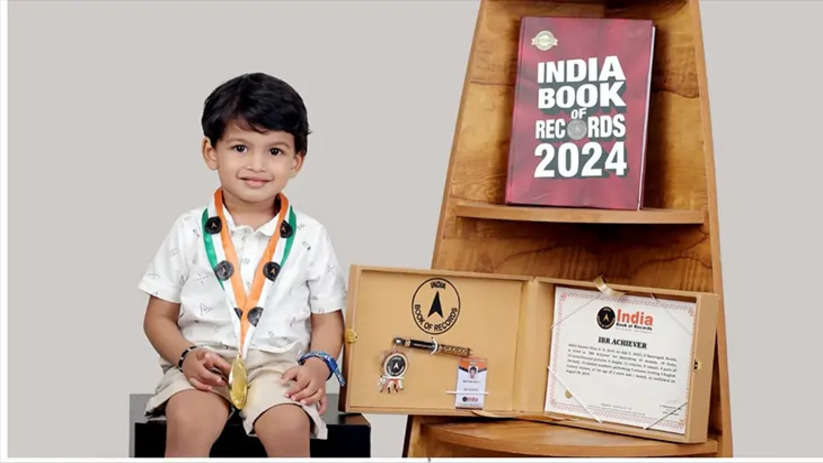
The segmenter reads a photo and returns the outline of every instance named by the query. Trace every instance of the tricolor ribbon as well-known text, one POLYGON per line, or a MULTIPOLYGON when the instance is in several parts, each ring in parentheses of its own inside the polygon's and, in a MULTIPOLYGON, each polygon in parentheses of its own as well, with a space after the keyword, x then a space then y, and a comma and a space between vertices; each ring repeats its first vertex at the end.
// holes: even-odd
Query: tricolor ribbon
POLYGON ((280 192, 278 197, 280 208, 275 229, 257 266, 249 294, 246 294, 242 279, 241 265, 229 232, 224 212, 222 189, 217 189, 209 205, 202 214, 202 224, 204 244, 210 265, 224 291, 235 329, 238 341, 238 353, 245 358, 255 328, 262 314, 263 308, 257 305, 261 301, 265 301, 278 274, 285 264, 293 244, 297 229, 296 216, 286 196, 280 192), (281 234, 287 237, 283 254, 279 264, 272 261, 281 234), (219 218, 219 231, 209 230, 207 222, 219 218), (213 239, 213 234, 219 234, 221 239, 213 239), (227 279, 230 284, 224 284, 227 279))

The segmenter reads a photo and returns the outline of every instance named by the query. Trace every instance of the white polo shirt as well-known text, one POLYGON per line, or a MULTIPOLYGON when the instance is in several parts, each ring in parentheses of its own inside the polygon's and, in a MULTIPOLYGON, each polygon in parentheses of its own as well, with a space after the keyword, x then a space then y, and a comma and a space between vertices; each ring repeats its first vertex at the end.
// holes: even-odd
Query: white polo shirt
MULTIPOLYGON (((258 305, 264 309, 248 348, 277 353, 289 351, 306 352, 310 344, 310 315, 341 310, 345 303, 345 286, 343 275, 326 229, 316 220, 294 208, 297 225, 292 248, 265 301, 259 301, 258 305)), ((236 317, 209 263, 203 242, 201 218, 205 206, 185 212, 176 221, 138 285, 140 290, 170 302, 180 303, 178 324, 184 337, 192 343, 218 343, 237 348, 238 341, 231 317, 236 317)), ((255 230, 246 225, 236 226, 227 209, 223 206, 224 214, 241 268, 241 278, 248 294, 258 263, 277 224, 277 217, 255 230)), ((286 245, 286 239, 279 239, 272 261, 280 262, 286 245)))

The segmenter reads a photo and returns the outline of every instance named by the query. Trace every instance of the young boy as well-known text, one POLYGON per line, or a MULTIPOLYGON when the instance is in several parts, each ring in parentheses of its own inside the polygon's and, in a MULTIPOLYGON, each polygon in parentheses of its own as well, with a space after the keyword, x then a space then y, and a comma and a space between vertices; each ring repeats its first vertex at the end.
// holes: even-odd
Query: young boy
POLYGON ((300 170, 305 160, 309 130, 304 104, 297 92, 284 82, 263 73, 241 75, 222 84, 206 99, 202 119, 202 154, 208 168, 217 172, 221 184, 206 207, 195 208, 179 216, 138 286, 150 296, 144 319, 145 334, 160 356, 164 375, 145 411, 150 414, 165 412, 167 423, 166 456, 207 456, 233 410, 238 409, 248 435, 258 435, 269 456, 309 456, 309 433, 324 439, 327 430, 320 416, 326 408, 325 382, 334 374, 342 381, 335 361, 342 347, 343 319, 340 311, 346 298, 343 277, 326 230, 319 222, 292 207, 282 190, 300 170))

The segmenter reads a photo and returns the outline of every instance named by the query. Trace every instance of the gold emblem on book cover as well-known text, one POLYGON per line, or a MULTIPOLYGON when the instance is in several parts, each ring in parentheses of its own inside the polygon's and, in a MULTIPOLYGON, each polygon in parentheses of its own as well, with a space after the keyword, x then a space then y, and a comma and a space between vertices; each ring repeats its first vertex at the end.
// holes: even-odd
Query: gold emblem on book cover
POLYGON ((546 51, 550 49, 558 44, 558 40, 551 32, 547 30, 540 31, 531 41, 531 44, 537 48, 542 51, 546 51))

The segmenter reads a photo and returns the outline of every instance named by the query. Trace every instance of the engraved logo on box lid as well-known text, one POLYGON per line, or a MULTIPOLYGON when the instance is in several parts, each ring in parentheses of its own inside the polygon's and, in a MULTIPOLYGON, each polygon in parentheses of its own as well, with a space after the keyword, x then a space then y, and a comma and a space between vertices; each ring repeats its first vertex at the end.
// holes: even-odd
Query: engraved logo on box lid
POLYGON ((424 332, 435 335, 444 333, 453 327, 457 321, 460 310, 460 299, 458 291, 450 281, 443 278, 430 278, 422 283, 414 293, 412 301, 412 317, 419 328, 424 332))

